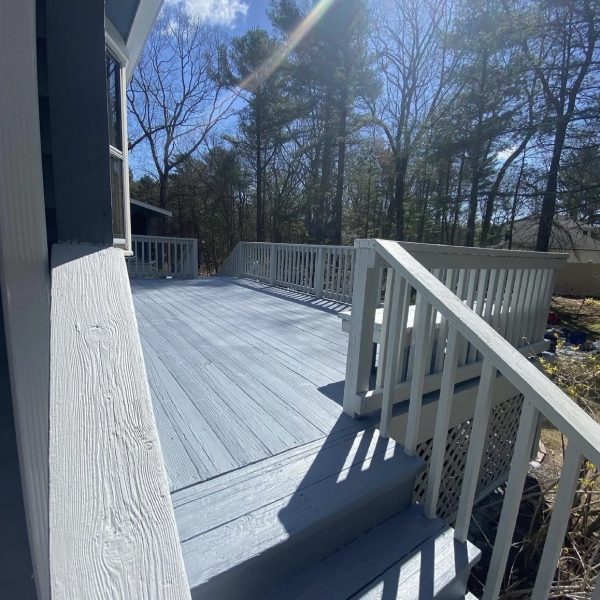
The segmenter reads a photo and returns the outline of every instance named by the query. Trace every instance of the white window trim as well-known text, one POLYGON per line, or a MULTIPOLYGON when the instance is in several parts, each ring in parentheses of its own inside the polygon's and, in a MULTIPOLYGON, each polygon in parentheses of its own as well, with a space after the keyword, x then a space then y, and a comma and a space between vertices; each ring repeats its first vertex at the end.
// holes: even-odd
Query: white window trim
POLYGON ((127 104, 126 88, 127 84, 126 71, 128 62, 128 54, 123 40, 109 20, 105 18, 105 40, 107 49, 119 63, 120 67, 121 113, 121 129, 122 151, 109 145, 109 152, 122 160, 123 200, 125 238, 113 238, 113 244, 121 248, 128 255, 132 255, 130 205, 128 150, 127 104))

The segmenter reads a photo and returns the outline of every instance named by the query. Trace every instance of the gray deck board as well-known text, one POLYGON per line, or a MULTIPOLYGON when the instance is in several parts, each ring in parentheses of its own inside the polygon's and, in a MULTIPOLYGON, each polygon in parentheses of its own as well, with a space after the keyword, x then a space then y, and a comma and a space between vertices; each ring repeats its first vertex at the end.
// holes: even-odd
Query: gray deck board
MULTIPOLYGON (((305 315, 288 320, 274 317, 276 309, 269 305, 265 305, 262 294, 256 293, 250 294, 261 299, 263 304, 254 309, 255 300, 247 297, 252 290, 243 289, 244 295, 232 293, 227 306, 212 297, 206 298, 200 307, 193 290, 186 292, 185 289, 176 294, 178 301, 182 302, 181 307, 191 310, 194 317, 206 319, 207 315, 218 316, 226 323, 231 323, 245 331, 250 331, 260 339, 283 351, 296 353, 293 358, 314 366, 329 376, 343 375, 345 368, 346 342, 340 343, 339 322, 328 323, 331 319, 315 319, 315 310, 309 306, 304 308, 305 315), (231 315, 231 307, 235 304, 236 315, 231 315), (327 329, 327 338, 322 335, 323 327, 327 329), (302 327, 297 326, 301 320, 307 324, 302 327), (305 328, 311 326, 312 332, 305 328), (320 326, 315 329, 316 322, 320 326), (191 301, 191 307, 186 301, 191 301), (314 322, 310 326, 311 318, 314 322)), ((284 309, 274 306, 279 310, 285 310, 288 303, 293 310, 295 303, 284 301, 284 309)), ((166 291, 159 299, 164 303, 170 292, 166 291)), ((281 303, 283 299, 270 297, 271 302, 281 303)), ((329 312, 322 315, 330 318, 329 312)))
POLYGON ((422 465, 420 459, 407 457, 392 441, 380 439, 373 419, 355 420, 344 414, 341 406, 347 341, 337 314, 347 306, 245 280, 221 278, 189 281, 163 280, 132 282, 132 290, 156 419, 170 482, 171 496, 192 597, 238 598, 257 591, 274 575, 307 563, 316 550, 320 558, 410 503, 414 477, 422 465))
MULTIPOLYGON (((334 519, 357 499, 365 497, 372 488, 389 490, 396 485, 403 472, 413 473, 419 461, 400 452, 393 441, 383 440, 372 430, 352 434, 346 443, 339 443, 317 451, 311 456, 298 458, 284 469, 258 477, 253 486, 241 485, 224 489, 199 503, 193 503, 176 511, 186 568, 192 589, 229 570, 245 564, 251 571, 258 561, 268 559, 268 552, 276 546, 281 546, 309 534, 316 524, 334 519), (199 514, 206 515, 212 506, 219 506, 223 519, 198 519, 199 514)), ((320 544, 327 545, 327 538, 316 537, 320 544)), ((401 502, 399 493, 396 500, 401 502)))
MULTIPOLYGON (((208 337, 212 344, 226 344, 227 352, 255 350, 277 360, 286 368, 308 378, 311 383, 324 384, 343 377, 342 368, 332 369, 328 364, 316 359, 309 352, 297 350, 294 345, 295 339, 283 341, 278 337, 271 335, 268 329, 263 327, 262 323, 256 324, 249 318, 239 312, 233 317, 231 311, 212 304, 200 308, 195 305, 196 299, 185 295, 169 296, 168 292, 159 299, 154 296, 153 301, 160 303, 163 316, 167 314, 185 319, 198 336, 208 337), (178 302, 176 309, 171 303, 178 302), (214 336, 215 328, 220 335, 214 336)), ((324 359, 330 360, 329 356, 324 359)))
MULTIPOLYGON (((283 406, 288 404, 302 414, 304 419, 313 424, 325 434, 340 414, 340 408, 328 398, 319 393, 314 393, 315 386, 325 386, 333 380, 311 370, 305 366, 298 367, 296 361, 288 355, 278 353, 251 333, 241 332, 238 339, 234 338, 234 343, 227 337, 223 339, 223 332, 220 328, 215 330, 211 324, 191 324, 191 333, 196 334, 196 328, 211 329, 215 332, 212 337, 215 345, 219 346, 229 359, 225 367, 227 370, 234 369, 245 376, 245 382, 254 388, 258 386, 279 397, 283 406), (305 411, 304 407, 307 402, 311 405, 310 411, 305 411), (308 374, 313 381, 305 379, 308 374)), ((260 392, 258 397, 263 397, 260 392)))
POLYGON ((333 431, 360 430, 367 425, 344 416, 341 407, 347 337, 341 330, 337 312, 347 307, 336 302, 322 301, 294 292, 273 289, 256 282, 217 278, 188 281, 165 280, 132 282, 132 290, 158 428, 172 491, 185 490, 212 479, 328 437, 333 431))
MULTIPOLYGON (((267 347, 274 351, 288 355, 295 362, 288 361, 288 366, 305 365, 329 377, 343 374, 344 355, 340 355, 337 347, 333 352, 323 351, 320 338, 302 337, 286 323, 274 321, 268 314, 267 308, 258 313, 246 308, 246 303, 253 301, 246 297, 240 297, 233 295, 227 299, 227 305, 212 298, 203 299, 203 304, 199 306, 196 291, 183 288, 174 295, 172 290, 167 290, 159 296, 153 296, 152 300, 165 304, 168 297, 176 299, 178 303, 175 315, 181 310, 187 314, 190 322, 195 323, 200 321, 212 323, 217 316, 219 328, 227 329, 230 335, 229 342, 243 332, 249 333, 256 342, 261 342, 267 347), (315 341, 320 342, 315 349, 315 341), (311 352, 305 352, 312 347, 311 352), (231 313, 234 306, 236 311, 231 313)), ((340 337, 340 331, 330 330, 330 336, 340 337)), ((320 329, 324 324, 322 318, 315 320, 320 329)), ((309 314, 317 312, 307 307, 303 307, 309 314)), ((246 289, 246 296, 251 295, 246 289)), ((274 301, 282 301, 275 297, 274 301)), ((323 316, 330 317, 326 312, 323 316)))

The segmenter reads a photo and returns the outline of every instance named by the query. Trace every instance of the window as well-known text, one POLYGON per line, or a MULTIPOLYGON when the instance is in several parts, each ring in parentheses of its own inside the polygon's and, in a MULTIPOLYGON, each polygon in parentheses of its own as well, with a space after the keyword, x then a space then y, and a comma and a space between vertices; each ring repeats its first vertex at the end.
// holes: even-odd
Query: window
POLYGON ((108 49, 106 55, 106 79, 109 138, 110 182, 112 209, 112 221, 114 244, 129 250, 130 245, 129 222, 128 173, 126 140, 127 140, 125 116, 123 112, 124 102, 124 80, 123 67, 119 61, 108 49))

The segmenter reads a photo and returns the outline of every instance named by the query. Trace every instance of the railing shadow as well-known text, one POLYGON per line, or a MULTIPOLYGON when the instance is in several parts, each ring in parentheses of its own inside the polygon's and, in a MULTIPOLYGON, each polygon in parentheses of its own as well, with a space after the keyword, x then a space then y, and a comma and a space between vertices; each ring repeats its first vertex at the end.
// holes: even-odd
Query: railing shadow
POLYGON ((232 284, 275 297, 330 313, 335 314, 350 308, 350 305, 333 300, 322 298, 318 298, 306 293, 271 285, 266 283, 248 279, 218 278, 213 279, 224 279, 230 285, 232 284))
MULTIPOLYGON (((308 512, 313 514, 316 522, 321 516, 320 531, 304 532, 306 542, 293 544, 294 562, 303 561, 314 564, 379 525, 385 526, 385 522, 412 504, 414 477, 418 469, 416 461, 403 463, 399 459, 408 460, 402 446, 380 436, 373 420, 356 421, 342 414, 286 505, 277 515, 291 537, 298 533, 298 524, 308 512), (390 475, 391 469, 404 469, 405 477, 390 475), (349 420, 357 425, 349 429, 349 420), (361 432, 355 428, 366 426, 361 432), (331 517, 327 519, 327 511, 331 511, 331 517)), ((350 572, 361 568, 363 560, 372 561, 364 580, 356 579, 352 582, 340 581, 340 593, 327 598, 344 598, 372 585, 373 578, 377 578, 378 598, 389 600, 397 598, 400 580, 406 574, 398 553, 390 552, 388 547, 372 548, 374 554, 370 556, 360 553, 353 555, 358 562, 350 567, 350 572)), ((418 549, 419 540, 415 540, 412 549, 409 540, 399 541, 406 549, 406 556, 418 554, 420 559, 420 570, 415 598, 433 598, 435 583, 435 538, 430 538, 418 549)), ((280 589, 272 598, 295 597, 293 587, 298 581, 292 580, 284 596, 280 589)))

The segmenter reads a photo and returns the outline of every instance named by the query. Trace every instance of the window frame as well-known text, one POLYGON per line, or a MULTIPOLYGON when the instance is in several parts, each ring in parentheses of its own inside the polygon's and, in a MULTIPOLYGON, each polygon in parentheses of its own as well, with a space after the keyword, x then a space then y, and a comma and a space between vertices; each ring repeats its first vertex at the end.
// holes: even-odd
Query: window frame
POLYGON ((119 66, 120 102, 120 123, 122 151, 109 144, 109 156, 113 156, 121 161, 122 165, 123 219, 125 234, 125 238, 113 237, 113 245, 122 249, 128 255, 132 255, 129 181, 128 146, 127 115, 127 103, 126 88, 127 84, 126 71, 129 60, 124 42, 119 37, 117 31, 109 32, 110 27, 105 27, 105 52, 113 58, 119 66))

